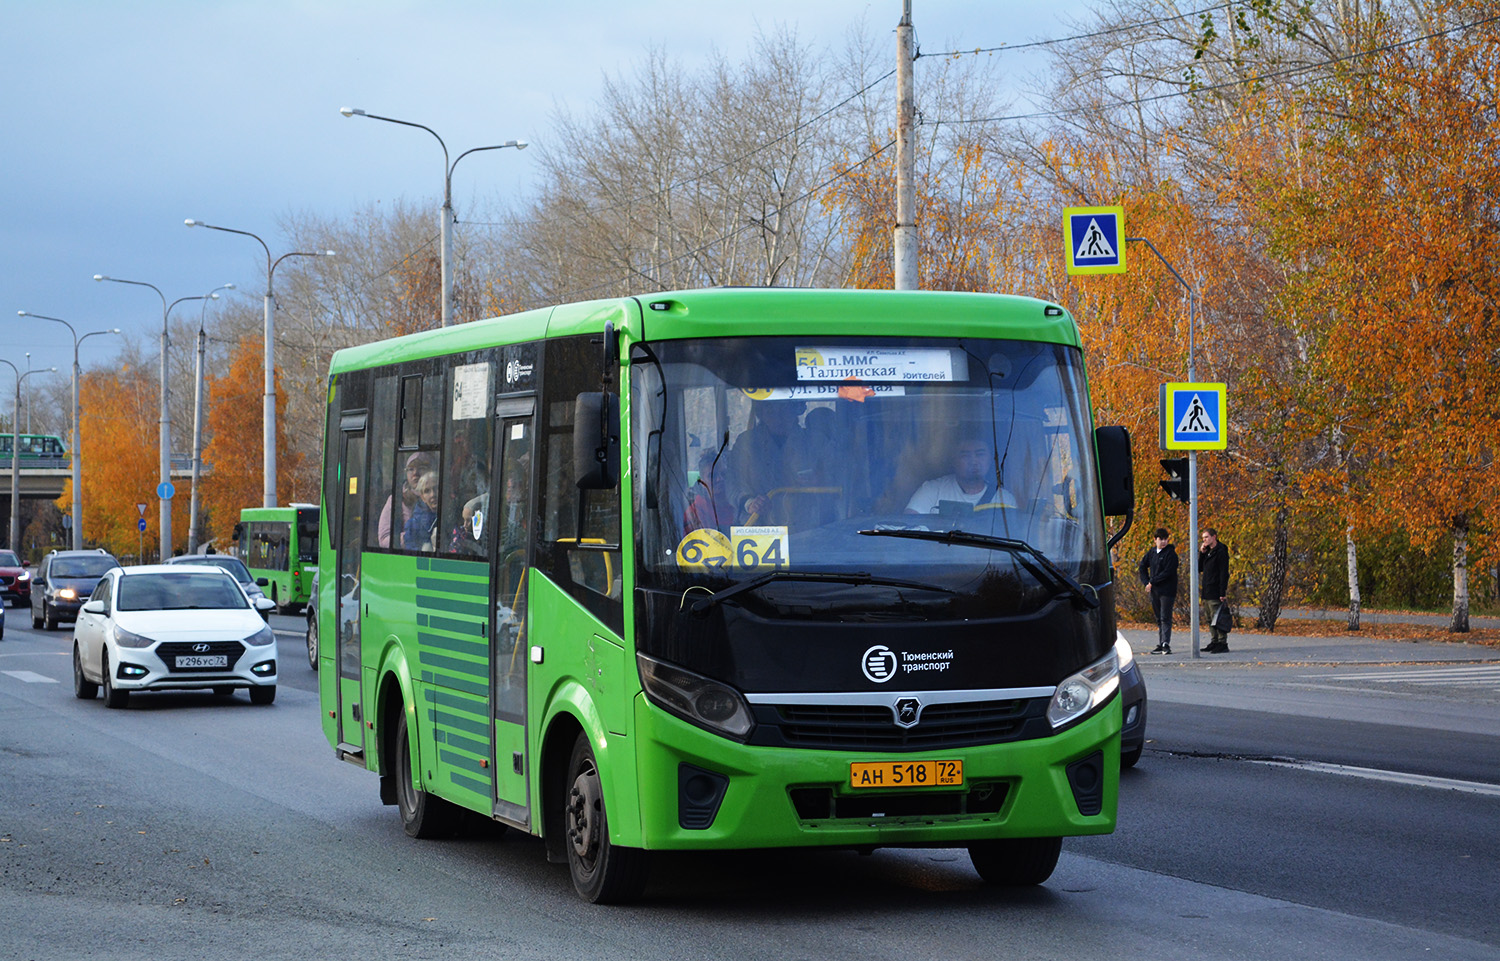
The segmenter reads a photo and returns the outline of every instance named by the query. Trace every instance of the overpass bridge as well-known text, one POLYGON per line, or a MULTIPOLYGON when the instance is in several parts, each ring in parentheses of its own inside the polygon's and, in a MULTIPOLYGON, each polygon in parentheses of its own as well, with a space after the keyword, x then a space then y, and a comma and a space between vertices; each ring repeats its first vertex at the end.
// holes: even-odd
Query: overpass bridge
MULTIPOLYGON (((72 477, 71 463, 67 466, 21 467, 18 472, 18 492, 20 498, 30 500, 54 500, 63 494, 66 484, 72 477)), ((11 471, 8 460, 0 464, 0 539, 9 531, 11 471)), ((191 477, 191 457, 173 457, 170 474, 175 486, 187 494, 191 477)), ((155 510, 156 496, 154 482, 151 489, 140 492, 139 497, 128 508, 133 511, 135 503, 150 502, 155 510)), ((205 464, 202 469, 203 474, 210 473, 209 467, 205 464)))

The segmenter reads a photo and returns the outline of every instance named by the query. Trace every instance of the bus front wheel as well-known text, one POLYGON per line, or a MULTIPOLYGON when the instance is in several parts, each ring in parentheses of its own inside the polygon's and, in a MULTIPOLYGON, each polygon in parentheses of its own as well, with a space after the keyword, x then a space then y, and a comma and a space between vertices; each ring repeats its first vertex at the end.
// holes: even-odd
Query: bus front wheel
POLYGON ((1025 886, 1042 884, 1051 876, 1059 858, 1062 838, 1049 838, 1022 838, 1000 839, 971 843, 968 849, 974 868, 987 884, 1006 886, 1025 886))
POLYGON ((564 803, 565 844, 572 881, 578 894, 590 903, 615 904, 631 902, 641 895, 647 879, 647 853, 642 849, 620 847, 611 843, 599 771, 586 734, 580 733, 574 745, 569 766, 568 788, 564 803))
POLYGON ((395 749, 397 803, 404 831, 411 837, 425 839, 452 837, 458 831, 463 811, 456 806, 415 787, 412 766, 412 754, 405 711, 401 710, 397 726, 395 749))

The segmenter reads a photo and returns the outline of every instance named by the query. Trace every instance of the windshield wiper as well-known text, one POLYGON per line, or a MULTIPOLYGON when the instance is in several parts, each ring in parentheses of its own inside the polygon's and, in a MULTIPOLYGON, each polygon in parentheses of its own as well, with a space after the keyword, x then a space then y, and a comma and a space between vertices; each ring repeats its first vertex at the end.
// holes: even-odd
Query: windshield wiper
POLYGON ((739 594, 753 590, 778 580, 837 583, 841 584, 904 587, 953 594, 953 590, 936 585, 900 579, 877 576, 864 572, 808 572, 775 570, 735 584, 693 604, 690 610, 695 614, 703 614, 714 606, 739 594))
POLYGON ((1008 551, 1014 555, 1022 566, 1057 592, 1070 594, 1088 609, 1096 609, 1099 605, 1097 592, 1091 585, 1088 593, 1078 581, 1059 567, 1041 552, 1023 540, 976 533, 959 530, 941 531, 906 529, 865 529, 857 532, 862 535, 898 537, 958 545, 990 548, 1008 551))

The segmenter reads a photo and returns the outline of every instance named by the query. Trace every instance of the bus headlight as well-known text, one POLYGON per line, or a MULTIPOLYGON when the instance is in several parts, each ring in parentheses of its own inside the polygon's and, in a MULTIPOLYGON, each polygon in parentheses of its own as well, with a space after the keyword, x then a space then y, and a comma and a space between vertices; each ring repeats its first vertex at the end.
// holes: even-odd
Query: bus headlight
POLYGON ((638 666, 645 693, 652 702, 671 713, 699 726, 738 740, 744 740, 754 727, 748 705, 738 691, 729 686, 639 653, 638 666))
POLYGON ((1113 647, 1105 657, 1066 679, 1057 687, 1047 711, 1047 719, 1053 728, 1059 728, 1090 712, 1110 697, 1119 686, 1119 657, 1113 647))

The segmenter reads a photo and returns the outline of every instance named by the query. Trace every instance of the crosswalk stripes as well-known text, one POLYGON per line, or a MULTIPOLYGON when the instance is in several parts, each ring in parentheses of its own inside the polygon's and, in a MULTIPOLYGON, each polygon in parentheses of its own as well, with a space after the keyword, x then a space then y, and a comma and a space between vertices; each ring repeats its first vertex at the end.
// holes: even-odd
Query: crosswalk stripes
POLYGON ((1344 681, 1380 684, 1401 684, 1422 686, 1456 688, 1489 688, 1500 689, 1500 664, 1460 665, 1441 667, 1392 667, 1361 671, 1330 674, 1302 675, 1304 679, 1326 681, 1344 681))

